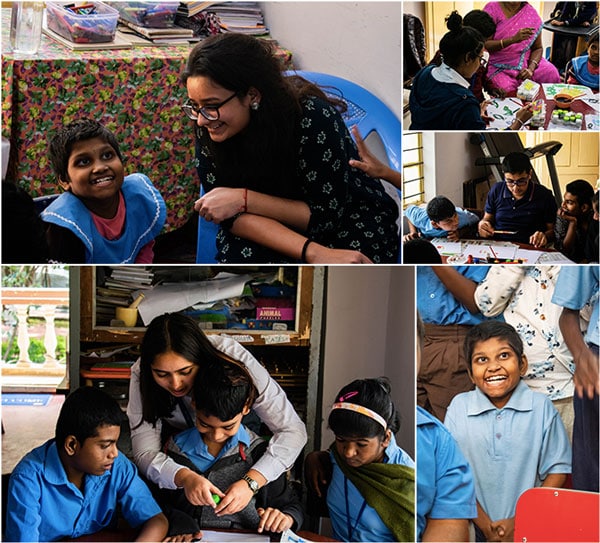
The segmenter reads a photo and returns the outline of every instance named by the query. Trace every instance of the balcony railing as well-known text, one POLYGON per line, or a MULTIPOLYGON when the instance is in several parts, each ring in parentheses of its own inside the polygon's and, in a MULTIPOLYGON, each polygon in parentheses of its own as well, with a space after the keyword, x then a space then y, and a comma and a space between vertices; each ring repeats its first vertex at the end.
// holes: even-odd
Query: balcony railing
POLYGON ((16 364, 8 364, 3 357, 1 370, 3 375, 60 376, 65 374, 66 366, 57 360, 57 336, 55 322, 58 306, 69 306, 69 288, 12 288, 2 289, 1 298, 3 306, 14 306, 17 320, 17 344, 19 351, 19 358, 16 364), (33 314, 36 307, 40 307, 40 313, 44 320, 44 362, 40 363, 31 362, 29 351, 31 337, 28 319, 33 314))

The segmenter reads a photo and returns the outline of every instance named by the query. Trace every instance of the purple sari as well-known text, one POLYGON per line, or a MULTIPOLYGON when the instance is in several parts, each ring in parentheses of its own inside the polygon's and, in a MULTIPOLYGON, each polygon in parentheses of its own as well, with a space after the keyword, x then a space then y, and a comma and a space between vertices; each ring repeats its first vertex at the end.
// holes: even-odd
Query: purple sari
MULTIPOLYGON (((496 32, 493 39, 498 40, 505 40, 515 35, 520 28, 534 28, 534 33, 529 39, 516 43, 511 44, 496 52, 490 52, 488 67, 488 78, 493 86, 503 90, 509 95, 515 95, 516 91, 522 80, 517 79, 519 72, 528 66, 533 44, 542 30, 542 21, 536 10, 525 1, 519 11, 509 18, 503 12, 499 2, 490 2, 483 8, 492 18, 496 24, 496 32)), ((541 58, 539 64, 536 68, 531 79, 538 83, 557 83, 561 81, 557 68, 545 59, 541 58)))

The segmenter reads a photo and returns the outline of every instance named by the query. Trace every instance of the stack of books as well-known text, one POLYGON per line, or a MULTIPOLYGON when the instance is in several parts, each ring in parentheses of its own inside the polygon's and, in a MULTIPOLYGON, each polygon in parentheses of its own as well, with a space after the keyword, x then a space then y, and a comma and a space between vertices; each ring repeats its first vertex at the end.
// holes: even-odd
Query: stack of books
POLYGON ((178 13, 187 17, 192 17, 201 12, 207 12, 214 13, 217 17, 219 22, 219 26, 222 32, 235 32, 258 36, 266 35, 269 31, 265 25, 262 11, 258 2, 249 1, 209 2, 181 2, 178 13))
POLYGON ((109 325, 111 320, 115 318, 115 311, 116 307, 126 307, 130 305, 134 298, 133 294, 137 291, 144 290, 152 288, 154 277, 154 272, 150 269, 143 267, 113 266, 110 275, 104 281, 103 285, 96 287, 96 325, 109 325))
POLYGON ((195 40, 193 30, 176 26, 165 28, 154 28, 138 25, 119 17, 119 24, 118 31, 122 35, 126 35, 134 46, 146 43, 150 45, 168 45, 182 43, 188 43, 195 40), (135 37, 139 37, 136 41, 135 37))

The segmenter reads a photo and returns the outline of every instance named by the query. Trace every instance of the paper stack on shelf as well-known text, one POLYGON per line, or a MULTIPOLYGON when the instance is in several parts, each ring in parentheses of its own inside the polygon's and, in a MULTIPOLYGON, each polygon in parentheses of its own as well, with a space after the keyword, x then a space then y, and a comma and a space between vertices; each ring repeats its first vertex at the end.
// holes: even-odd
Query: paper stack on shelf
MULTIPOLYGON (((181 3, 177 15, 189 18, 193 18, 197 16, 201 13, 212 14, 216 15, 220 29, 224 32, 236 32, 260 36, 268 34, 268 30, 265 26, 262 11, 258 2, 238 1, 233 2, 197 2, 181 3)), ((176 19, 179 25, 182 18, 179 17, 176 19)))
POLYGON ((139 45, 145 42, 152 45, 186 43, 190 41, 194 41, 194 33, 191 29, 175 26, 164 28, 154 28, 141 26, 133 23, 122 18, 119 18, 119 23, 118 32, 122 35, 131 36, 131 42, 134 46, 139 45), (142 38, 136 40, 135 37, 142 38))

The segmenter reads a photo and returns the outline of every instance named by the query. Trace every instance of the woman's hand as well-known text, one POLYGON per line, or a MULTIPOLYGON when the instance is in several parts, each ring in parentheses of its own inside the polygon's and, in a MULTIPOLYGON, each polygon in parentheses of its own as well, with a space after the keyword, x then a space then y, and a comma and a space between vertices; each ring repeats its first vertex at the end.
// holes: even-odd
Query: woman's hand
POLYGON ((275 508, 268 507, 267 509, 259 508, 257 510, 260 520, 258 528, 258 532, 261 533, 265 530, 269 532, 279 533, 291 528, 293 525, 293 519, 290 515, 286 514, 275 508))
POLYGON ((306 252, 306 262, 314 264, 348 264, 373 263, 370 259, 358 251, 342 249, 331 249, 315 242, 313 242, 308 245, 306 252))
POLYGON ((211 494, 218 494, 222 499, 225 495, 221 490, 204 477, 186 468, 178 471, 176 477, 176 483, 183 488, 187 499, 193 505, 207 505, 213 507, 217 507, 211 494))
POLYGON ((247 189, 228 188, 226 187, 216 187, 208 192, 194 203, 194 208, 205 220, 218 224, 236 215, 241 212, 247 211, 247 189))
POLYGON ((253 492, 244 480, 238 480, 229 487, 216 508, 214 513, 218 516, 230 515, 238 512, 245 508, 251 500, 253 496, 253 492))
POLYGON ((372 154, 366 145, 356 125, 352 125, 351 131, 355 140, 361 161, 352 159, 348 162, 350 166, 361 170, 371 177, 385 180, 391 183, 397 188, 401 188, 401 174, 388 166, 382 162, 372 154))
POLYGON ((517 76, 517 79, 521 80, 530 79, 533 77, 533 72, 530 68, 525 68, 521 70, 520 71, 517 76))
MULTIPOLYGON (((525 40, 531 37, 534 33, 534 29, 530 27, 525 27, 527 28, 522 28, 517 31, 510 39, 510 43, 517 43, 525 40)), ((507 41, 505 40, 505 46, 507 41)))
POLYGON ((323 497, 324 491, 330 480, 332 475, 332 466, 328 451, 313 451, 306 456, 305 461, 305 476, 307 484, 312 491, 319 497, 323 497))

